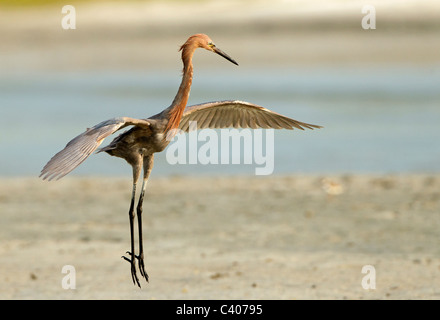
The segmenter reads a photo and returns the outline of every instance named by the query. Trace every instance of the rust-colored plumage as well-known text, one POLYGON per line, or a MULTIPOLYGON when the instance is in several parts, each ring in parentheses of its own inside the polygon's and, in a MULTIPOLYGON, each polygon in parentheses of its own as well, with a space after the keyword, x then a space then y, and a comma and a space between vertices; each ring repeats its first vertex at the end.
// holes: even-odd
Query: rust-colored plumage
POLYGON ((257 105, 246 102, 231 100, 206 103, 192 106, 185 109, 188 101, 193 75, 192 57, 196 48, 202 48, 218 54, 233 63, 238 65, 232 58, 216 47, 210 38, 204 34, 197 34, 190 37, 180 48, 183 65, 183 71, 182 80, 177 93, 171 105, 161 112, 147 119, 136 119, 125 117, 114 118, 102 122, 90 128, 73 139, 45 165, 41 172, 40 177, 50 180, 62 178, 78 166, 97 149, 106 137, 125 127, 132 126, 132 128, 116 137, 108 146, 102 148, 97 152, 105 152, 111 155, 125 159, 133 167, 133 179, 132 194, 129 211, 131 250, 127 252, 129 257, 122 257, 131 264, 131 275, 134 284, 140 285, 135 262, 137 260, 140 273, 148 282, 148 276, 145 270, 142 234, 142 205, 147 184, 154 162, 154 153, 163 151, 170 142, 169 133, 174 129, 178 128, 186 132, 190 130, 189 121, 197 121, 198 128, 224 128, 229 127, 242 128, 307 129, 320 128, 320 126, 304 123, 284 116, 257 105), (136 209, 136 213, 138 225, 139 253, 135 255, 134 238, 134 212, 136 188, 142 169, 143 173, 142 188, 136 209))
POLYGON ((173 102, 174 107, 168 112, 168 122, 165 130, 168 131, 172 129, 176 129, 178 126, 184 110, 187 104, 188 99, 192 82, 193 73, 192 58, 194 52, 196 48, 194 40, 194 36, 192 36, 183 44, 179 50, 182 52, 182 59, 184 67, 183 72, 182 81, 178 93, 175 98, 173 102))

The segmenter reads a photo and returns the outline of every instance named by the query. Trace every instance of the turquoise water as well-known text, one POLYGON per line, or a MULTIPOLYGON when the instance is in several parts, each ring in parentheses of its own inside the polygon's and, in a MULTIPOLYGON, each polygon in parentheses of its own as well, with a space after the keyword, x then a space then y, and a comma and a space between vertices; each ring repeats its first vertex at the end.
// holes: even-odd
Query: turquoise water
MULTIPOLYGON (((231 77, 231 70, 216 71, 214 75, 202 71, 195 74, 189 103, 194 104, 214 100, 237 99, 253 102, 300 121, 323 125, 324 129, 309 131, 275 131, 274 158, 274 174, 295 173, 397 173, 440 172, 440 67, 412 68, 393 68, 353 69, 346 68, 243 70, 231 77)), ((115 116, 126 116, 144 118, 157 113, 171 103, 180 81, 180 71, 157 72, 150 73, 102 73, 94 72, 0 75, 0 147, 0 176, 37 176, 44 164, 72 138, 88 127, 115 116)), ((154 175, 185 174, 254 174, 255 165, 169 165, 164 152, 156 157, 154 175)), ((122 175, 131 173, 130 167, 122 160, 102 154, 92 156, 71 174, 78 175, 122 175)))

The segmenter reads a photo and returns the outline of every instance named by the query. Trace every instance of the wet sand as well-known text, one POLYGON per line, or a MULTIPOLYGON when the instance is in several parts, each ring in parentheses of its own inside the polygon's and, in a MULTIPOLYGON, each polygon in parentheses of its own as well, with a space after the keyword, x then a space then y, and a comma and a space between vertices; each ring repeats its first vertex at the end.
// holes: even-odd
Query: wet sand
POLYGON ((440 299, 440 250, 438 244, 440 201, 440 176, 416 175, 376 176, 357 175, 335 176, 296 176, 199 178, 183 177, 157 178, 152 175, 145 203, 144 222, 146 265, 151 280, 140 289, 132 285, 129 264, 120 258, 129 248, 128 209, 131 183, 129 178, 71 178, 49 183, 33 178, 9 178, 0 180, 0 299, 297 299, 440 299), (61 286, 63 265, 74 265, 76 273, 76 290, 66 290, 61 286), (376 270, 376 290, 364 290, 361 284, 364 275, 361 268, 371 264, 376 270))

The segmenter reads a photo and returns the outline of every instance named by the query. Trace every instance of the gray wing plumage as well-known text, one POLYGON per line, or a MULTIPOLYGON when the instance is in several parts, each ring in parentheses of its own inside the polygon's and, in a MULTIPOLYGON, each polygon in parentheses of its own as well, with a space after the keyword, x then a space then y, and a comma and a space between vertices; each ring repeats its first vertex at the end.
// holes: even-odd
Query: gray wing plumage
POLYGON ((294 128, 304 130, 304 128, 312 129, 317 128, 323 128, 320 126, 301 122, 287 117, 257 105, 247 102, 235 100, 229 100, 225 101, 210 102, 187 107, 182 117, 179 128, 186 132, 192 130, 189 125, 190 121, 197 121, 197 129, 211 128, 215 129, 232 127, 237 128, 250 128, 255 129, 259 128, 288 129, 292 130, 294 128))
POLYGON ((78 166, 95 151, 105 138, 122 128, 133 123, 129 120, 144 121, 122 117, 104 121, 87 130, 70 141, 65 147, 65 148, 52 157, 50 161, 43 168, 40 175, 44 180, 48 179, 49 181, 54 179, 58 180, 68 174, 78 166))

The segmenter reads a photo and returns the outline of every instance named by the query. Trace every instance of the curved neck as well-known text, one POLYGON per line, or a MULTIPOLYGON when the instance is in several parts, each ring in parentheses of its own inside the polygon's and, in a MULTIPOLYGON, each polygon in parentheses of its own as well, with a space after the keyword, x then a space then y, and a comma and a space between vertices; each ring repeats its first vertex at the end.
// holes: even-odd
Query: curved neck
POLYGON ((183 47, 182 52, 182 58, 184 66, 182 80, 177 93, 170 107, 165 110, 168 120, 169 120, 166 129, 166 131, 173 129, 178 127, 185 108, 187 104, 190 92, 192 81, 193 75, 192 56, 195 49, 183 47))

